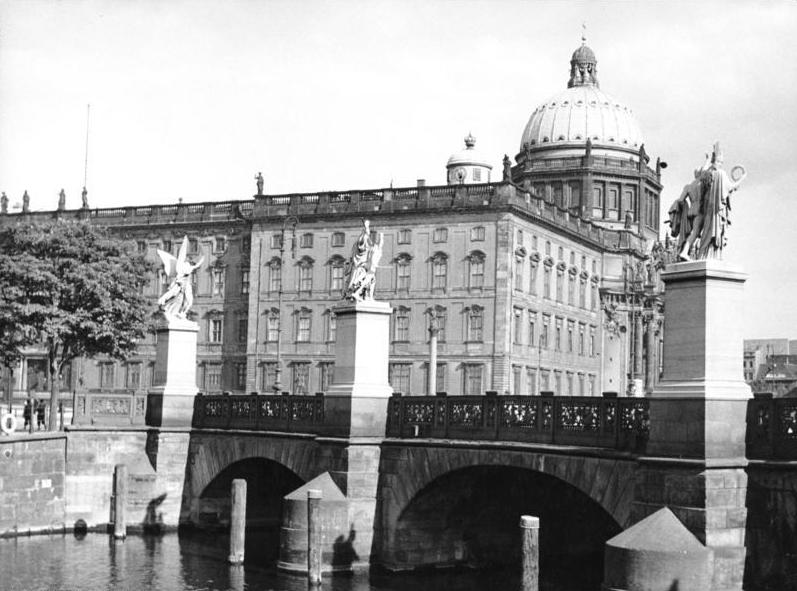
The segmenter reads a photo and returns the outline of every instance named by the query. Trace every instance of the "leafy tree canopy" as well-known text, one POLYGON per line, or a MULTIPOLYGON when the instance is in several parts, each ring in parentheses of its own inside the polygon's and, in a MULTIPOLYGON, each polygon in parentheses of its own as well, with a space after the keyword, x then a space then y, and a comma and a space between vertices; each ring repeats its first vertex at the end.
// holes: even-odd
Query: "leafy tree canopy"
MULTIPOLYGON (((57 376, 64 364, 78 357, 91 357, 101 354, 122 359, 132 353, 149 328, 151 305, 143 294, 143 287, 149 282, 152 266, 141 254, 133 252, 124 241, 111 237, 107 231, 85 222, 59 221, 49 223, 22 223, 0 230, 0 347, 7 346, 9 359, 23 346, 36 346, 46 351, 52 376, 57 376)), ((54 394, 56 380, 51 380, 54 394)))

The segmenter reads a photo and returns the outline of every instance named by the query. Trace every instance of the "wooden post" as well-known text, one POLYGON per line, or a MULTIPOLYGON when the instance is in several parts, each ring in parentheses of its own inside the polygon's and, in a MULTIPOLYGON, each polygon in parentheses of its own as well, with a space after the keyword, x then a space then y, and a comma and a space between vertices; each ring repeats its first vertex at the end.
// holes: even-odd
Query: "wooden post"
POLYGON ((128 482, 127 473, 127 468, 125 464, 119 464, 115 466, 114 481, 114 539, 124 539, 126 536, 126 518, 127 486, 128 482))
POLYGON ((231 489, 231 513, 230 536, 230 550, 228 561, 232 564, 240 564, 244 563, 245 545, 246 508, 247 486, 245 479, 233 479, 231 489))
POLYGON ((321 584, 321 551, 320 528, 320 503, 322 496, 322 491, 313 489, 307 490, 308 502, 308 583, 312 586, 321 584))
POLYGON ((522 548, 522 591, 539 591, 539 518, 534 516, 522 515, 520 521, 522 548))

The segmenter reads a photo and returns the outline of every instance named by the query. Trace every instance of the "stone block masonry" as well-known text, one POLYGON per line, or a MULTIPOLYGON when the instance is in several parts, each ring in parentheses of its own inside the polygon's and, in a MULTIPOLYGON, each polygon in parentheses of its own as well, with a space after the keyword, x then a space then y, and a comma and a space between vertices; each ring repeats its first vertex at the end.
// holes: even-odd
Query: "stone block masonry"
POLYGON ((0 536, 64 530, 65 525, 65 484, 64 479, 67 438, 63 433, 12 436, 0 438, 0 536))

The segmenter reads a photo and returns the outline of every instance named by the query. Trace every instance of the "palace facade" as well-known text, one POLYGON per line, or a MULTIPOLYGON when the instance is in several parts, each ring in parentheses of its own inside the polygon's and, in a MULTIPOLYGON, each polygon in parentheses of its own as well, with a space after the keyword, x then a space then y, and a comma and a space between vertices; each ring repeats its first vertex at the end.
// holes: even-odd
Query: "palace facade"
MULTIPOLYGON (((597 395, 607 391, 641 394, 652 389, 659 373, 662 327, 658 248, 661 164, 651 165, 638 125, 630 109, 600 90, 594 53, 583 44, 572 55, 568 87, 532 111, 513 163, 505 156, 500 181, 469 135, 462 150, 448 159, 445 185, 339 191, 256 196, 237 201, 10 214, 0 215, 0 225, 36 219, 86 219, 108 227, 158 263, 156 248, 176 253, 183 236, 189 237, 189 259, 206 258, 195 279, 194 319, 200 324, 197 383, 202 392, 246 392, 279 390, 309 394, 326 391, 334 376, 335 306, 342 294, 345 262, 365 218, 384 236, 384 251, 377 274, 376 298, 392 303, 390 380, 395 392, 426 395, 432 311, 439 326, 435 391, 452 395, 498 393, 528 394, 597 395)), ((146 390, 153 381, 155 342, 147 339, 125 364, 101 359, 76 361, 62 377, 63 389, 146 390)), ((45 389, 43 362, 32 350, 17 372, 14 386, 17 396, 45 389)), ((148 286, 154 309, 169 280, 160 273, 148 286)))

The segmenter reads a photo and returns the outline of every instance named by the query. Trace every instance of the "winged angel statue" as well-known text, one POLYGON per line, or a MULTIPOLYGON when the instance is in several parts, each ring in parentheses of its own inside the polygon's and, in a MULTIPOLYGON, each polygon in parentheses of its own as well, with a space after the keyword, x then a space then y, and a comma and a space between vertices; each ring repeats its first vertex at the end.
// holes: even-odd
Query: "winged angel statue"
POLYGON ((171 254, 160 249, 156 250, 164 265, 164 271, 167 277, 175 275, 166 292, 159 298, 158 303, 167 319, 184 319, 193 302, 191 275, 205 261, 203 256, 196 264, 192 264, 186 260, 186 254, 188 247, 188 239, 186 235, 181 244, 176 258, 171 254))

